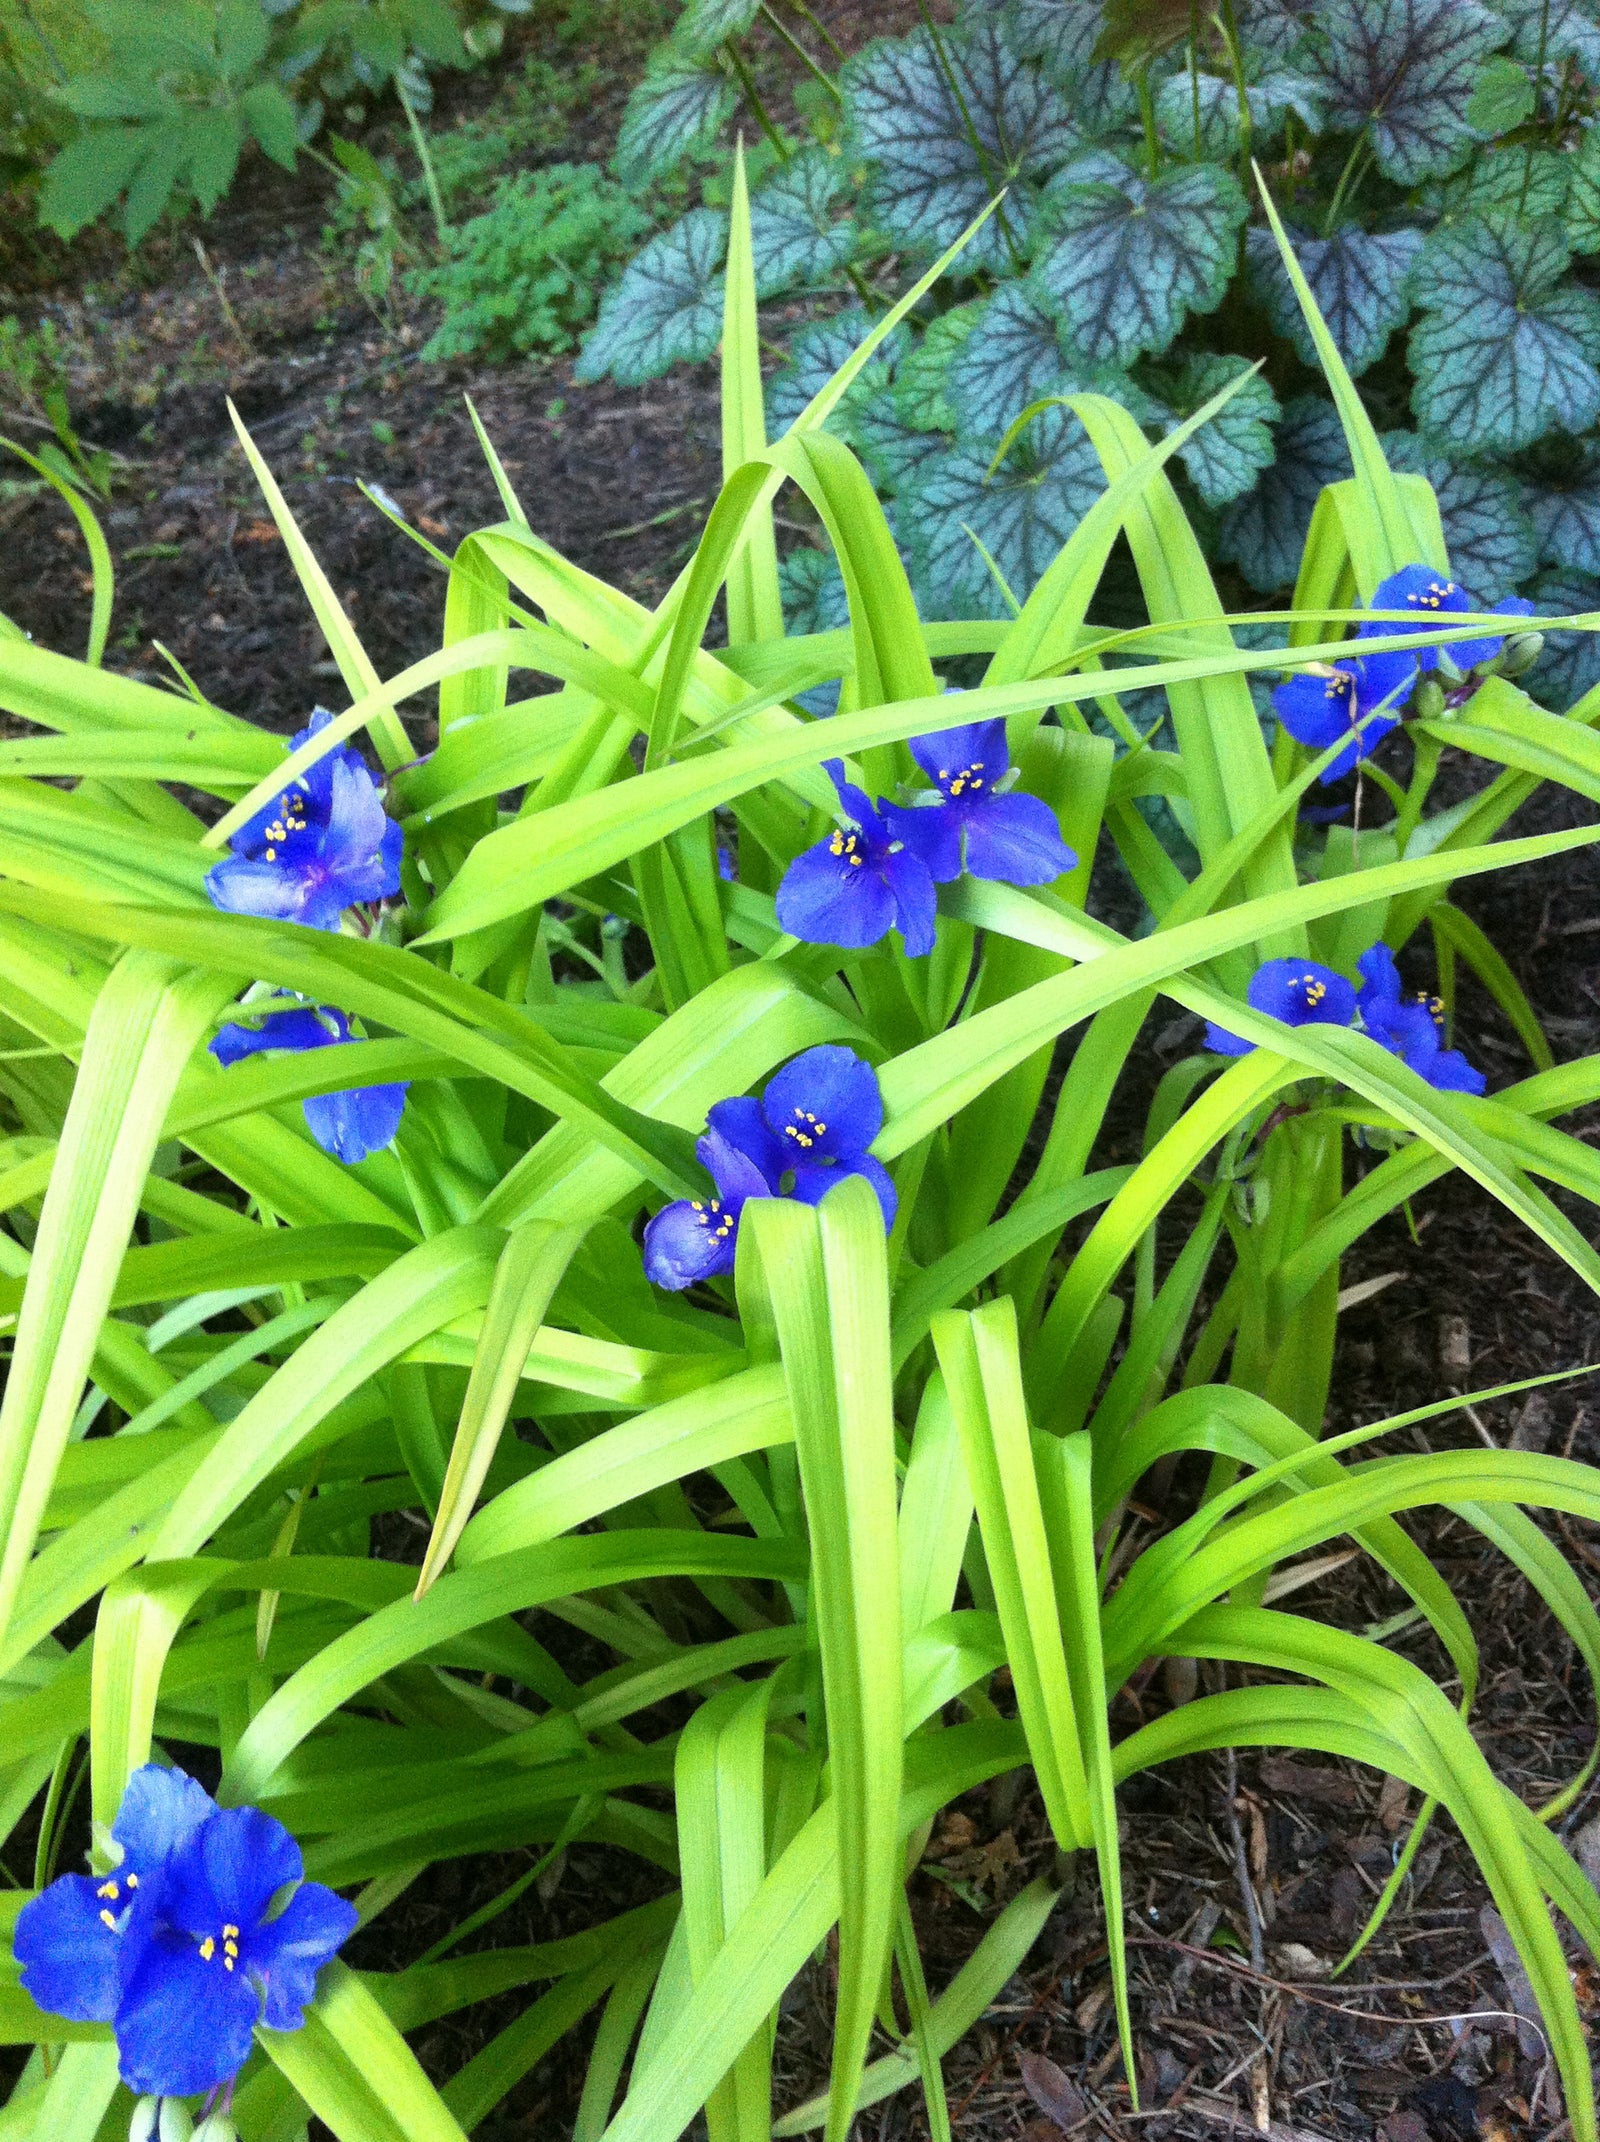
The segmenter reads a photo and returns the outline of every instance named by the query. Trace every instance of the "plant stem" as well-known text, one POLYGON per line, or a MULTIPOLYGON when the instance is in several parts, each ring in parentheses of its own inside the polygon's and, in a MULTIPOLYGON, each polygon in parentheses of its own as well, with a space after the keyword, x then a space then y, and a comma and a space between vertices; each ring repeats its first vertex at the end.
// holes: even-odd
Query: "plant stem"
POLYGON ((1228 54, 1238 105, 1241 180, 1248 194, 1250 187, 1252 155, 1252 122, 1248 102, 1242 55, 1233 0, 1221 0, 1219 23, 1228 54))
POLYGON ((1140 68, 1137 81, 1137 91, 1145 138, 1148 179, 1153 182, 1157 177, 1160 166, 1160 144, 1149 80, 1149 71, 1147 63, 1140 68))
POLYGON ((1418 731, 1413 731, 1414 758, 1412 778, 1394 828, 1398 854, 1403 860, 1410 840, 1417 828, 1437 771, 1442 748, 1437 740, 1418 731))
POLYGON ((783 163, 790 161, 789 150, 768 112, 736 41, 727 39, 722 48, 739 81, 742 91, 761 130, 783 163))
POLYGON ((769 0, 761 0, 761 12, 768 20, 775 32, 814 77, 839 103, 843 103, 843 94, 834 78, 821 68, 776 14, 769 0))
POLYGON ((1191 91, 1194 157, 1199 162, 1201 155, 1201 114, 1198 65, 1199 12, 1198 0, 1190 0, 1189 68, 1191 91))
POLYGON ((1354 188, 1356 167, 1367 147, 1367 137, 1364 130, 1356 139, 1342 171, 1324 221, 1323 237, 1329 237, 1335 227, 1336 219, 1348 193, 1354 188))
POLYGON ((397 94, 406 116, 423 175, 440 249, 447 249, 452 235, 434 165, 420 120, 400 78, 396 74, 394 81, 397 94))
POLYGON ((842 61, 847 57, 841 46, 804 0, 788 0, 788 5, 813 28, 826 44, 837 60, 842 61))

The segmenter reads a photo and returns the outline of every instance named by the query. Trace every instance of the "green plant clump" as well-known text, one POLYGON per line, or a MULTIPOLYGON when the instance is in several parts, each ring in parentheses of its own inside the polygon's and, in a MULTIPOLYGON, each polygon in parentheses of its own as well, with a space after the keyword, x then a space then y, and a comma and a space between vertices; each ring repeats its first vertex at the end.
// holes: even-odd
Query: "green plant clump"
POLYGON ((516 173, 495 188, 491 207, 450 231, 446 261, 412 271, 406 280, 412 295, 436 302, 444 315, 423 352, 431 360, 477 355, 500 358, 566 350, 595 313, 600 287, 651 226, 652 218, 625 188, 592 163, 564 163, 516 173))
MULTIPOLYGON (((1600 1056, 1557 1064, 1506 962, 1454 901, 1458 882, 1592 844, 1600 828, 1505 837, 1541 781, 1600 801, 1600 691, 1554 714, 1520 685, 1539 621, 1462 615, 1432 486, 1392 466, 1288 254, 1354 469, 1316 497, 1288 624, 1242 649, 1169 470, 1249 392, 1232 378, 1156 446, 1114 395, 1074 398, 1099 471, 1016 616, 923 617, 862 460, 831 428, 957 255, 949 252, 767 443, 747 193, 735 173, 722 304, 725 481, 690 562, 654 610, 543 542, 491 448, 504 513, 448 559, 440 649, 397 676, 378 675, 256 448, 239 433, 345 689, 292 746, 198 695, 103 670, 111 558, 96 549, 96 635, 83 662, 0 634, 0 1312, 10 1349, 0 1427, 0 1846, 30 1822, 29 1887, 0 1890, 4 2038, 32 2049, 2 2119, 8 2142, 151 2134, 161 2072, 138 2107, 118 2065, 149 1956, 245 2021, 205 2142, 289 2142, 315 2117, 344 2142, 461 2142, 593 2015, 577 2142, 673 2142, 702 2112, 710 2142, 844 2141, 856 2109, 914 2089, 949 2142, 941 2058, 1016 1972, 1055 1910, 1098 1941, 1087 1881, 1062 1894, 1059 1861, 995 1913, 949 1983, 927 1986, 907 1892, 939 1811, 988 1780, 1030 1768, 1060 1852, 1098 1864, 1105 1967, 1134 2097, 1116 1793, 1137 1770, 1216 1747, 1319 1748, 1400 1780, 1419 1798, 1380 1919, 1437 1809, 1457 1824, 1528 1971, 1577 2142, 1596 2142, 1590 2056, 1553 1910, 1600 1956, 1600 1900, 1551 1827, 1588 1786, 1594 1754, 1537 1809, 1502 1786, 1471 1731, 1479 1658, 1468 1610, 1402 1520, 1433 1505, 1507 1555, 1595 1679, 1600 1617, 1531 1510, 1600 1521, 1600 1474, 1515 1448, 1413 1449, 1408 1416, 1326 1436, 1345 1252, 1459 1170, 1600 1293, 1600 1255, 1569 1209, 1600 1204, 1600 1157, 1558 1120, 1600 1098, 1600 1056), (325 1963, 249 2035, 255 1997, 221 1975, 272 1938, 271 1895, 303 1866, 316 1962, 441 1862, 515 1853, 510 1885, 415 1956, 397 1929, 380 1970, 325 1963), (199 1919, 129 1839, 129 1779, 151 1761, 206 1776, 224 1810, 173 1865, 255 1807, 289 1831, 245 1907, 199 1919), (1348 1540, 1437 1638, 1453 1692, 1387 1644, 1262 1600, 1274 1569, 1348 1540), (587 1931, 507 1945, 496 1921, 576 1842, 637 1859, 654 1900, 587 1931), (825 526, 848 598, 841 626, 784 632, 773 505, 788 484, 825 526), (772 2107, 788 1988, 836 1930, 834 2045, 825 2097, 772 2107), (1157 1082, 1138 1159, 1105 1157, 1106 1117, 1175 1007, 1212 1024, 1157 1082), (1454 988, 1473 970, 1526 1044, 1529 1074, 1490 1095, 1471 1066, 1479 995, 1454 988), (1381 803, 1361 830, 1298 820, 1312 787, 1361 747, 1381 803), (1164 1658, 1213 1662, 1204 1693, 1124 1730, 1114 1697, 1164 1658), (478 2002, 513 2003, 455 2071, 427 2076, 407 2040, 478 2002), (1333 737, 1266 747, 1248 679, 1281 670, 1333 737), (1144 890, 1156 927, 1131 940, 1091 913, 1093 873, 1111 848, 1144 890), (1130 635, 1088 621, 1110 557, 1125 543, 1147 612, 1130 635), (1188 875, 1151 841, 1140 803, 1166 798, 1191 838, 1188 875), (85 1780, 93 1877, 52 1884, 85 1780), (1165 699, 1173 749, 1132 728, 1126 696, 1165 699), (49 1983, 50 1925, 82 1941, 49 1983), (840 711, 811 721, 800 698, 830 683, 840 711)), ((216 2015, 197 2000, 172 2036, 186 2075, 209 2056, 216 2015)))
MULTIPOLYGON (((1028 594, 1100 479, 1093 443, 1072 419, 1035 428, 991 469, 1012 421, 1038 398, 1091 389, 1118 401, 1154 439, 1265 353, 1265 369, 1178 455, 1177 481, 1212 554, 1264 595, 1291 585, 1317 495, 1350 466, 1300 309, 1254 199, 1250 159, 1261 162, 1342 357, 1380 425, 1391 462, 1434 483, 1458 573, 1485 602, 1524 587, 1560 610, 1600 601, 1600 310, 1593 265, 1600 243, 1600 14, 1583 0, 1331 0, 1312 9, 1272 0, 1167 7, 1095 0, 961 0, 954 26, 877 40, 842 63, 794 0, 691 0, 635 91, 618 140, 617 169, 634 183, 725 152, 733 117, 755 92, 746 33, 775 21, 808 64, 794 95, 810 134, 786 137, 757 102, 756 115, 785 158, 752 195, 758 296, 851 308, 800 327, 767 391, 773 424, 788 421, 886 302, 900 264, 928 262, 1002 188, 994 219, 855 389, 842 421, 884 494, 926 614, 1004 616, 1028 594)), ((635 383, 713 351, 726 214, 697 207, 643 249, 588 342, 584 368, 635 383)), ((1543 681, 1571 697, 1599 672, 1588 650, 1543 681)), ((816 583, 799 583, 796 614, 815 616, 816 583)))

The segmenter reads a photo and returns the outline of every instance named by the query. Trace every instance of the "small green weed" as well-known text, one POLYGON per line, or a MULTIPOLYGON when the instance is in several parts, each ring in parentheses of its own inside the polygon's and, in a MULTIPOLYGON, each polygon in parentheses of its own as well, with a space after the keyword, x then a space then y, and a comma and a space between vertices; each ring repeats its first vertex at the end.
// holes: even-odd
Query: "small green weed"
POLYGON ((594 164, 558 164, 515 174, 500 184, 491 207, 462 225, 452 236, 450 257, 437 267, 414 270, 405 280, 411 295, 440 303, 444 316, 424 351, 431 360, 480 354, 498 358, 571 348, 578 330, 594 317, 599 287, 652 224, 636 198, 594 164))

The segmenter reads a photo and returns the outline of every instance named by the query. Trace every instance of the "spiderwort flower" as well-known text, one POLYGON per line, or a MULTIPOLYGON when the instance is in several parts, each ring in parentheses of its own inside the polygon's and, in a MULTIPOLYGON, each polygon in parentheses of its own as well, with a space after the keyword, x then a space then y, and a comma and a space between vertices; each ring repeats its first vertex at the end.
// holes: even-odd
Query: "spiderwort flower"
MULTIPOLYGON (((1412 610, 1429 623, 1438 624, 1451 615, 1479 611, 1482 607, 1456 581, 1419 563, 1402 568, 1379 585, 1369 606, 1374 610, 1412 610)), ((1505 644, 1505 637, 1490 635, 1416 649, 1415 660, 1425 673, 1437 667, 1442 659, 1461 676, 1498 658, 1505 644)), ((1532 603, 1522 598, 1514 598, 1493 607, 1489 614, 1521 619, 1534 613, 1532 603)), ((1359 626, 1357 637, 1364 639, 1403 631, 1400 622, 1377 619, 1359 626)))
POLYGON ((1364 980, 1356 1001, 1366 1031, 1435 1089, 1481 1094, 1486 1090, 1486 1078, 1458 1051, 1443 1048, 1444 1007, 1441 999, 1422 993, 1405 995, 1390 947, 1380 942, 1361 955, 1357 963, 1364 980))
POLYGON ((801 853, 787 868, 775 898, 780 927, 802 941, 859 949, 875 944, 898 925, 908 957, 923 956, 934 947, 937 898, 933 881, 922 858, 910 850, 882 798, 876 810, 864 792, 846 780, 842 759, 823 761, 838 794, 842 821, 828 837, 801 853))
POLYGON ((131 1777, 111 1835, 121 1860, 107 1877, 64 1875, 21 1910, 13 1939, 24 1987, 42 2008, 75 2021, 109 2022, 114 2026, 122 2078, 133 2092, 181 2098, 218 2089, 244 2065, 258 2021, 283 2031, 299 2028, 319 1971, 356 1929, 356 1909, 322 1884, 304 1882, 300 1850, 280 1823, 256 1809, 220 1809, 193 1779, 149 1764, 131 1777), (269 1916, 273 1901, 296 1884, 281 1911, 269 1916))
POLYGON ((1418 678, 1417 658, 1404 651, 1351 657, 1328 665, 1315 665, 1287 679, 1273 693, 1274 709, 1289 734, 1312 750, 1322 752, 1349 734, 1349 744, 1319 777, 1319 785, 1328 786, 1352 771, 1400 722, 1402 709, 1418 678))
POLYGON ((753 1197, 789 1197, 814 1205, 845 1175, 860 1174, 871 1183, 881 1202, 886 1229, 894 1223, 897 1196, 886 1170, 867 1150, 883 1125, 883 1106, 875 1071, 846 1047, 826 1044, 803 1052, 770 1081, 761 1100, 737 1096, 714 1104, 696 1151, 717 1189, 715 1198, 674 1201, 651 1219, 644 1234, 645 1274, 656 1284, 675 1292, 734 1268, 739 1221, 745 1204, 753 1197))
MULTIPOLYGON (((301 922, 316 929, 335 930, 346 907, 390 896, 399 890, 402 833, 387 816, 371 775, 357 753, 342 745, 286 786, 277 799, 240 827, 230 841, 231 854, 212 867, 204 882, 213 904, 225 911, 301 922)), ((325 728, 332 715, 318 708, 307 728, 291 739, 296 749, 325 728)))
MULTIPOLYGON (((409 1082, 394 1082, 307 1097, 301 1104, 307 1125, 321 1149, 350 1166, 392 1143, 402 1118, 409 1082)), ((298 1004, 267 1014, 256 1027, 232 1023, 220 1029, 209 1045, 210 1052, 225 1068, 258 1053, 280 1051, 294 1053, 347 1043, 354 1038, 345 1015, 334 1008, 298 1004)))
POLYGON ((910 740, 911 755, 935 786, 936 795, 909 808, 890 808, 890 825, 922 859, 935 882, 950 882, 965 869, 975 877, 1025 887, 1049 882, 1076 866, 1077 855, 1063 843, 1055 813, 1037 796, 1004 789, 1011 771, 1005 721, 997 717, 910 740))
MULTIPOLYGON (((1259 967, 1247 990, 1247 1001, 1253 1009, 1295 1028, 1318 1023, 1349 1027, 1355 1016, 1358 995, 1353 984, 1336 971, 1313 960, 1275 958, 1259 967)), ((1208 1021, 1204 1043, 1209 1050, 1227 1056, 1245 1056, 1255 1045, 1208 1021)))

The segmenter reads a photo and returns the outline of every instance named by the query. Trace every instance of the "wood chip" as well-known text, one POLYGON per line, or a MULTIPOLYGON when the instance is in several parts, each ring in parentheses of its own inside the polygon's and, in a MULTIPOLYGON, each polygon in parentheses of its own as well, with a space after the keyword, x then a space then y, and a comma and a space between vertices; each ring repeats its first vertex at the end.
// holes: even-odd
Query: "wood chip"
POLYGON ((1060 2131, 1069 2132, 1089 2117, 1089 2107, 1080 2089, 1058 2064, 1044 2055, 1022 2052, 1019 2056, 1019 2067, 1022 2083, 1032 2100, 1060 2131))
POLYGON ((1355 1781, 1342 1772, 1322 1767, 1302 1764, 1283 1758, 1267 1756, 1260 1763, 1260 1778, 1269 1792, 1330 1806, 1349 1808, 1360 1804, 1360 1792, 1355 1781))

